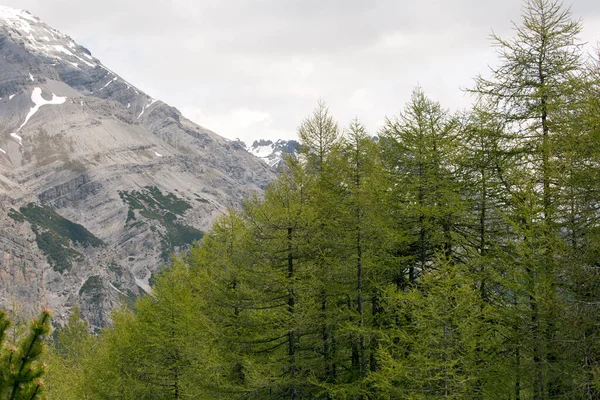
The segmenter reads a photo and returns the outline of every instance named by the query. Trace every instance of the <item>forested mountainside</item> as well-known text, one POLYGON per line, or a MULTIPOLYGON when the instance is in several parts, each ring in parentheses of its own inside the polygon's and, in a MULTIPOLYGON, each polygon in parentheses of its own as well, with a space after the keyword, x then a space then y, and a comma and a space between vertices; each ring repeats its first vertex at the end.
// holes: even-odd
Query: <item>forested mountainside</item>
POLYGON ((265 164, 245 151, 243 147, 189 121, 177 110, 143 92, 106 67, 85 48, 25 11, 0 6, 0 277, 0 305, 34 315, 46 304, 54 311, 55 321, 65 321, 72 305, 79 302, 85 318, 95 327, 107 325, 111 309, 123 302, 133 303, 137 295, 148 291, 151 278, 168 260, 171 253, 201 238, 216 216, 240 204, 244 197, 262 190, 275 175, 265 164))
POLYGON ((242 209, 222 215, 190 255, 181 257, 157 279, 151 295, 139 299, 134 310, 123 309, 114 315, 114 327, 90 337, 84 324, 75 317, 59 332, 56 350, 49 356, 48 393, 59 398, 276 399, 600 399, 600 167, 600 74, 597 59, 585 56, 576 39, 582 25, 559 3, 543 0, 527 0, 513 38, 492 38, 499 51, 498 67, 486 78, 478 76, 472 89, 476 102, 471 111, 452 114, 418 88, 399 114, 388 119, 375 142, 357 119, 340 128, 322 102, 299 128, 301 156, 287 159, 280 175, 261 198, 251 196, 242 209))

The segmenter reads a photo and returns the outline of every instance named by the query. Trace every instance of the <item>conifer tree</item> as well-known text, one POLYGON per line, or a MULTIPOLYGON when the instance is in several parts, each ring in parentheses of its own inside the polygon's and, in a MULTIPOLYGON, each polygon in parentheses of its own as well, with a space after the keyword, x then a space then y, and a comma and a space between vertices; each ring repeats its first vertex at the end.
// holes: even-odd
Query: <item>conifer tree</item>
POLYGON ((316 359, 313 346, 317 333, 306 316, 314 314, 315 308, 321 308, 307 290, 308 282, 314 281, 314 271, 306 261, 308 238, 311 234, 313 216, 308 204, 311 180, 304 172, 303 166, 290 158, 278 179, 266 190, 264 198, 248 199, 239 213, 232 212, 220 219, 198 249, 193 250, 189 260, 191 272, 201 277, 197 282, 198 290, 210 293, 208 316, 218 325, 230 356, 227 361, 230 391, 249 398, 304 398, 315 391, 307 381, 307 376, 320 375, 321 366, 316 359))
POLYGON ((419 285, 403 291, 388 290, 386 298, 390 313, 395 316, 396 324, 386 330, 378 352, 381 368, 372 374, 371 378, 377 387, 381 388, 378 398, 401 399, 427 399, 450 398, 459 399, 492 398, 492 393, 485 384, 487 372, 479 354, 493 350, 494 345, 491 334, 482 342, 482 336, 486 334, 485 309, 481 307, 479 288, 473 284, 468 269, 463 265, 447 262, 440 253, 440 257, 435 263, 435 267, 424 272, 419 280, 419 285))
POLYGON ((301 147, 300 161, 299 165, 308 178, 314 182, 305 192, 314 214, 311 233, 309 237, 311 251, 308 256, 318 278, 311 286, 319 292, 313 294, 320 299, 320 310, 313 317, 319 323, 314 328, 320 332, 320 352, 322 356, 321 364, 325 370, 319 375, 318 381, 331 383, 337 381, 340 368, 338 364, 339 359, 337 337, 338 315, 335 310, 339 303, 346 303, 343 288, 339 286, 339 275, 343 273, 335 268, 334 263, 336 243, 332 230, 339 216, 332 206, 338 199, 336 189, 338 187, 336 166, 330 162, 332 151, 340 145, 340 131, 324 102, 320 101, 310 116, 302 122, 298 130, 301 147))
POLYGON ((460 129, 460 147, 456 165, 461 195, 464 199, 466 212, 461 216, 458 227, 465 244, 461 258, 464 264, 463 278, 479 291, 479 299, 473 305, 479 318, 478 326, 480 330, 472 337, 475 341, 474 351, 470 355, 477 366, 477 372, 472 378, 472 382, 469 392, 473 399, 483 399, 495 392, 493 388, 508 387, 512 377, 513 364, 506 362, 506 357, 495 357, 490 355, 504 353, 508 351, 497 338, 502 329, 500 321, 500 312, 504 306, 506 295, 502 280, 505 270, 505 266, 500 257, 508 242, 506 233, 509 228, 503 216, 507 200, 504 191, 504 184, 499 171, 503 171, 513 162, 512 155, 503 151, 507 139, 504 120, 497 116, 493 107, 488 104, 479 104, 464 119, 460 129))
POLYGON ((41 378, 44 374, 45 367, 40 360, 43 352, 45 336, 50 332, 50 312, 46 308, 37 319, 33 319, 28 332, 15 344, 6 344, 7 330, 11 324, 6 312, 0 311, 0 388, 0 395, 1 399, 19 400, 44 398, 44 384, 41 378))
POLYGON ((561 247, 557 228, 560 221, 560 192, 558 146, 560 136, 565 132, 561 114, 572 107, 578 88, 576 77, 582 72, 581 51, 575 40, 581 29, 579 21, 571 20, 570 11, 557 2, 549 0, 529 0, 525 2, 522 25, 515 26, 515 39, 507 40, 492 36, 499 50, 501 65, 492 71, 492 79, 477 78, 475 91, 482 97, 496 105, 498 112, 503 115, 513 136, 508 146, 519 156, 518 161, 503 177, 508 184, 506 188, 511 198, 513 228, 522 244, 515 243, 512 268, 520 269, 526 276, 523 291, 513 286, 510 290, 514 293, 522 293, 528 305, 528 319, 518 332, 528 338, 526 356, 532 359, 534 372, 531 377, 534 399, 559 396, 567 389, 559 359, 557 320, 562 315, 558 289, 559 266, 555 263, 561 247))
POLYGON ((51 398, 59 397, 66 400, 71 400, 83 399, 87 397, 86 375, 89 371, 88 358, 94 351, 94 340, 90 335, 87 322, 81 319, 80 307, 77 303, 71 309, 71 313, 66 324, 62 327, 58 327, 54 333, 54 340, 46 358, 48 363, 47 382, 48 380, 47 391, 51 398))
POLYGON ((86 393, 90 398, 108 398, 122 400, 131 400, 151 397, 155 387, 146 383, 140 373, 139 365, 145 361, 144 349, 140 344, 138 335, 139 329, 134 313, 130 310, 123 308, 112 311, 111 318, 113 322, 113 326, 102 331, 95 346, 85 366, 90 369, 85 381, 86 393))
POLYGON ((223 355, 224 350, 215 339, 221 332, 205 311, 208 298, 193 285, 195 280, 184 263, 175 260, 173 265, 158 278, 151 294, 138 299, 134 312, 121 310, 113 314, 113 326, 104 331, 92 363, 94 367, 90 378, 91 394, 103 398, 132 399, 141 398, 182 399, 186 398, 205 399, 229 398, 226 382, 223 355))
POLYGON ((260 377, 249 356, 247 343, 252 333, 247 332, 249 328, 246 323, 247 309, 253 303, 246 288, 252 287, 251 281, 253 258, 249 251, 248 241, 250 232, 247 223, 238 212, 231 210, 216 220, 209 233, 203 239, 202 245, 192 249, 190 255, 183 261, 189 267, 192 287, 204 300, 206 307, 203 311, 204 315, 211 320, 220 336, 218 347, 224 349, 221 361, 225 380, 220 383, 220 391, 232 395, 252 389, 260 377))
POLYGON ((565 297, 565 317, 560 320, 566 344, 559 350, 566 362, 565 370, 569 372, 566 379, 570 383, 572 390, 569 395, 584 398, 593 398, 599 395, 598 386, 594 386, 594 370, 598 370, 600 343, 598 325, 597 305, 600 300, 597 289, 600 284, 600 276, 598 272, 598 229, 600 218, 597 207, 600 201, 598 194, 598 182, 600 178, 596 162, 600 157, 599 115, 600 110, 599 93, 600 71, 596 62, 589 62, 584 75, 579 77, 579 90, 574 104, 561 115, 562 125, 564 131, 560 138, 560 158, 561 162, 560 187, 560 200, 561 230, 564 242, 564 263, 566 267, 562 270, 565 277, 563 288, 569 295, 565 297))
POLYGON ((368 135, 364 126, 355 118, 348 127, 339 145, 332 151, 327 166, 333 172, 327 194, 320 206, 326 205, 329 217, 327 228, 328 236, 335 239, 327 242, 332 248, 329 265, 334 273, 330 293, 331 299, 336 299, 333 322, 337 327, 337 350, 336 361, 340 370, 336 380, 323 382, 323 387, 332 398, 367 398, 372 391, 367 378, 370 371, 375 368, 374 359, 378 336, 374 326, 376 317, 372 304, 379 299, 389 273, 390 266, 385 256, 389 240, 386 193, 387 183, 384 179, 378 144, 368 135))
POLYGON ((330 114, 329 110, 324 101, 320 100, 310 116, 303 121, 298 130, 298 135, 301 145, 301 153, 307 157, 307 166, 317 171, 321 170, 326 160, 326 158, 340 138, 340 131, 338 125, 330 114))
POLYGON ((308 204, 312 178, 304 174, 302 166, 292 160, 288 160, 286 169, 275 183, 266 190, 264 201, 253 200, 245 204, 243 215, 250 226, 248 246, 252 259, 252 264, 246 280, 246 296, 248 300, 244 307, 246 322, 252 329, 246 339, 249 351, 259 357, 255 359, 265 367, 263 374, 280 377, 269 387, 265 387, 273 397, 295 399, 307 396, 311 389, 306 383, 301 383, 309 374, 319 374, 313 357, 311 344, 314 340, 314 329, 306 318, 315 309, 315 302, 307 291, 307 282, 312 279, 314 272, 306 261, 308 249, 308 238, 312 232, 314 217, 308 204))
POLYGON ((437 103, 427 98, 419 87, 413 93, 411 100, 397 118, 387 120, 381 132, 382 150, 390 185, 395 197, 396 230, 407 233, 405 248, 399 250, 406 258, 408 274, 397 277, 399 287, 415 283, 419 275, 431 266, 435 252, 442 249, 449 260, 456 256, 454 246, 459 244, 455 229, 457 217, 462 211, 455 178, 451 167, 457 153, 457 120, 446 111, 437 103))

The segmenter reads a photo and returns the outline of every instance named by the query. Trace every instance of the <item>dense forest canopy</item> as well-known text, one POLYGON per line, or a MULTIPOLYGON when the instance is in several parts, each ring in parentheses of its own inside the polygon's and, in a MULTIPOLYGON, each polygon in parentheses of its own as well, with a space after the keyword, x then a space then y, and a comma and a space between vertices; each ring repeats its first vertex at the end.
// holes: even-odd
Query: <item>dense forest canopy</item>
POLYGON ((134 310, 115 311, 113 326, 92 337, 76 311, 66 326, 59 329, 47 362, 47 392, 57 399, 600 399, 600 71, 596 58, 584 54, 577 37, 582 27, 561 4, 550 0, 527 0, 512 38, 491 37, 500 59, 491 73, 477 77, 472 90, 476 104, 468 112, 452 113, 417 88, 401 112, 387 120, 375 139, 357 119, 344 126, 337 124, 322 101, 297 130, 303 147, 300 157, 287 159, 278 178, 261 197, 248 199, 241 209, 223 215, 191 253, 180 257, 158 278, 152 294, 139 299, 134 310))

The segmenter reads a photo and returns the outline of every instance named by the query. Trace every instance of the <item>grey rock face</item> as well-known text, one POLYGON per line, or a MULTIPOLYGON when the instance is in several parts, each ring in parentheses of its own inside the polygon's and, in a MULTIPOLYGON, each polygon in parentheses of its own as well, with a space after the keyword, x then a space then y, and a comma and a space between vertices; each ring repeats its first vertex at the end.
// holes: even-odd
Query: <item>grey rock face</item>
POLYGON ((14 304, 33 313, 46 304, 53 308, 59 322, 65 318, 72 304, 80 302, 85 317, 96 327, 110 323, 109 311, 114 307, 148 290, 148 282, 164 263, 169 251, 182 249, 209 227, 214 219, 228 208, 237 206, 245 196, 262 190, 274 176, 271 168, 249 153, 241 146, 187 120, 178 110, 145 94, 108 69, 85 48, 28 13, 0 6, 0 307, 14 304), (100 240, 101 246, 85 246, 76 239, 83 229, 100 240), (59 268, 61 254, 58 249, 69 255, 68 269, 59 268), (46 209, 26 208, 31 204, 38 204, 46 209), (39 220, 39 213, 46 215, 45 220, 39 220), (68 235, 63 226, 70 226, 68 235))

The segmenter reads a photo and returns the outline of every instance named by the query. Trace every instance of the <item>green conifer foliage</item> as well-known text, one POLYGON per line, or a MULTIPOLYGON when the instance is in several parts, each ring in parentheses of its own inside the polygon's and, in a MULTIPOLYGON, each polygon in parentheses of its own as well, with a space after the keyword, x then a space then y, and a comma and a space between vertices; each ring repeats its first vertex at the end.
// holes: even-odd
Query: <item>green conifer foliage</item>
POLYGON ((577 36, 582 28, 580 22, 572 19, 569 11, 556 1, 544 0, 527 0, 524 7, 522 24, 515 26, 515 38, 508 40, 493 36, 500 58, 500 67, 492 71, 492 79, 477 78, 475 92, 483 99, 495 105, 497 114, 506 121, 508 131, 513 134, 503 149, 513 155, 513 165, 501 172, 508 196, 505 218, 510 221, 512 234, 511 243, 506 255, 512 281, 505 281, 508 296, 513 296, 513 305, 505 310, 508 314, 519 312, 523 318, 514 320, 514 342, 519 343, 514 351, 516 365, 531 362, 525 370, 532 374, 517 374, 515 380, 515 393, 517 397, 530 393, 533 399, 566 396, 570 392, 566 368, 562 365, 564 352, 560 345, 566 338, 561 338, 560 326, 564 307, 561 287, 562 265, 557 261, 564 257, 565 246, 560 227, 565 220, 561 194, 566 188, 563 181, 565 165, 561 151, 570 147, 563 144, 569 130, 567 121, 564 117, 577 109, 583 65, 580 47, 577 43, 577 36))
POLYGON ((88 359, 93 351, 94 342, 89 332, 88 324, 81 317, 79 304, 72 307, 70 316, 66 324, 56 329, 53 335, 55 339, 45 357, 48 363, 47 380, 47 391, 50 398, 60 398, 66 400, 86 399, 85 387, 86 373, 89 369, 88 359))
POLYGON ((434 256, 441 249, 449 259, 456 256, 456 247, 459 243, 456 233, 457 218, 461 212, 461 201, 458 194, 453 162, 457 151, 457 133, 458 121, 437 103, 427 98, 421 89, 416 89, 413 93, 411 100, 397 118, 388 119, 380 134, 382 143, 382 151, 390 186, 395 198, 391 206, 395 208, 397 225, 395 229, 406 234, 408 241, 403 248, 397 250, 406 258, 406 272, 397 278, 399 287, 415 283, 419 275, 431 267, 434 256))
POLYGON ((16 344, 5 344, 10 322, 6 313, 0 310, 0 344, 1 348, 0 361, 1 365, 0 374, 0 398, 14 400, 35 399, 44 397, 44 384, 41 378, 45 373, 45 367, 40 361, 43 352, 45 336, 50 332, 50 310, 44 310, 38 318, 32 320, 29 330, 16 344))

